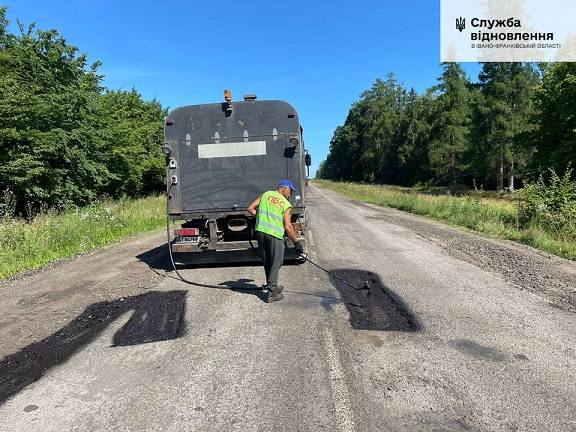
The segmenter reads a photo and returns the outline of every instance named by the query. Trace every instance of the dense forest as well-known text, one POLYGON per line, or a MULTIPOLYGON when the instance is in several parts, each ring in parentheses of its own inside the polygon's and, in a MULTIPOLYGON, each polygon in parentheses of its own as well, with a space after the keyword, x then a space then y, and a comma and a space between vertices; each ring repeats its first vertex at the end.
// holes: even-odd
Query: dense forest
MULTIPOLYGON (((513 189, 527 180, 534 181, 550 167, 560 173, 576 163, 576 63, 537 64, 519 63, 484 63, 477 82, 472 83, 458 63, 444 64, 438 84, 422 94, 407 89, 391 74, 384 80, 378 79, 351 108, 343 125, 337 128, 331 141, 328 157, 320 166, 317 176, 328 179, 411 186, 418 184, 473 187, 498 190, 513 189)), ((159 150, 162 139, 162 119, 166 111, 157 100, 147 101, 135 90, 110 90, 103 86, 98 62, 88 66, 87 56, 71 45, 55 30, 44 31, 18 23, 16 35, 9 31, 5 8, 0 7, 0 217, 14 214, 30 216, 45 208, 61 209, 88 204, 103 197, 139 196, 163 190, 163 160, 159 150)))
POLYGON ((77 205, 85 205, 103 197, 139 196, 164 189, 163 160, 160 150, 162 139, 162 120, 166 111, 157 100, 145 101, 136 90, 124 91, 109 90, 102 85, 103 76, 98 73, 99 62, 88 66, 86 56, 72 46, 55 30, 44 31, 18 23, 19 30, 16 35, 9 32, 5 8, 0 8, 0 217, 18 214, 30 217, 42 209, 51 208, 62 209, 77 205))
POLYGON ((434 185, 504 190, 513 190, 527 181, 536 181, 541 173, 555 171, 561 173, 576 165, 576 63, 535 64, 527 63, 484 63, 476 83, 472 83, 458 63, 446 63, 436 85, 422 94, 406 89, 392 73, 384 80, 379 79, 353 104, 343 125, 335 129, 327 159, 320 166, 317 176, 324 179, 409 186, 420 185, 434 185))

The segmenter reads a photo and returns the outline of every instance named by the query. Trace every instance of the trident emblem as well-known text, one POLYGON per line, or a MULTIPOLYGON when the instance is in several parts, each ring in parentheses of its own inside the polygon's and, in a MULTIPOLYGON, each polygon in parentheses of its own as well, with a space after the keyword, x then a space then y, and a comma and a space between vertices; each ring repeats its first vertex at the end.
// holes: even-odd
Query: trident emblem
POLYGON ((465 29, 466 25, 465 24, 465 19, 461 17, 456 19, 456 28, 461 32, 465 29))

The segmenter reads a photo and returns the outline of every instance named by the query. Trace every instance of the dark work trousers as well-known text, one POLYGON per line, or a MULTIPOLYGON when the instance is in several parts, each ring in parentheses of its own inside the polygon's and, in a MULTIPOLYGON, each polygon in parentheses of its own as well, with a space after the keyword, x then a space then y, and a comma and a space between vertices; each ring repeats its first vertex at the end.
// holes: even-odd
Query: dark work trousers
POLYGON ((283 263, 285 246, 284 241, 268 234, 256 231, 256 237, 262 256, 266 277, 268 290, 273 293, 279 293, 284 289, 277 284, 279 271, 283 263))

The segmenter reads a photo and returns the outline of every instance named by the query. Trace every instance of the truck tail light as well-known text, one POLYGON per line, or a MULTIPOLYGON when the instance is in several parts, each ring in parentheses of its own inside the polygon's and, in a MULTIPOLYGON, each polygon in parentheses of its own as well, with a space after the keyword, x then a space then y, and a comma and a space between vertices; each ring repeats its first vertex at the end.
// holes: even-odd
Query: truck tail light
POLYGON ((180 229, 175 229, 174 232, 174 236, 177 237, 199 236, 199 229, 197 228, 184 228, 180 229))

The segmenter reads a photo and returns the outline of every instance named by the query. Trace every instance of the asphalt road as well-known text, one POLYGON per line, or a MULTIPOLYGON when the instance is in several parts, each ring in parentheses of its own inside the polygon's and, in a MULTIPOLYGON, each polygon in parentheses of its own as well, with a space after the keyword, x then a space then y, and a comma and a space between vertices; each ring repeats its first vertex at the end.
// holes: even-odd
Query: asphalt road
MULTIPOLYGON (((446 247, 399 222, 397 212, 351 202, 327 190, 310 187, 309 204, 311 258, 360 286, 368 278, 370 290, 351 290, 309 265, 283 267, 280 274, 287 293, 283 301, 267 305, 259 291, 238 292, 191 287, 177 280, 167 269, 162 234, 141 237, 9 283, 0 290, 3 299, 0 309, 0 431, 8 431, 426 431, 576 431, 576 316, 569 306, 556 303, 545 290, 527 289, 483 265, 459 258, 446 247)), ((257 265, 183 269, 185 277, 204 283, 236 282, 252 288, 263 284, 263 269, 257 265)), ((550 270, 576 274, 574 263, 555 261, 550 270)), ((526 248, 526 257, 536 253, 526 248)))

